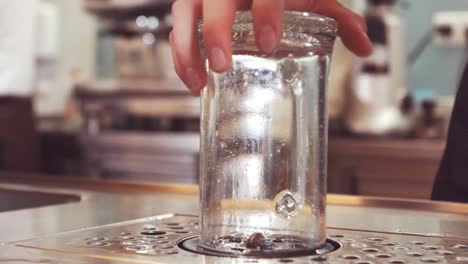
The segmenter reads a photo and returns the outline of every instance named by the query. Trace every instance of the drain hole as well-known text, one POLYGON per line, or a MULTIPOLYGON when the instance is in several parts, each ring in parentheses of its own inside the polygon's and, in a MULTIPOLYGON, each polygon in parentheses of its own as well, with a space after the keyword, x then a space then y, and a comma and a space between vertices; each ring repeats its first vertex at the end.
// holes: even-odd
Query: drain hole
POLYGON ((175 233, 180 234, 186 234, 190 232, 186 231, 175 231, 175 233))
POLYGON ((420 248, 427 250, 436 250, 441 248, 439 246, 435 246, 429 245, 427 246, 423 246, 420 248))
POLYGON ((174 249, 174 246, 161 246, 158 248, 163 249, 167 249, 165 250, 170 249, 174 249))
POLYGON ((423 258, 422 257, 421 262, 428 263, 436 263, 440 261, 439 259, 435 258, 423 258))
POLYGON ((439 255, 447 256, 452 255, 455 253, 451 251, 442 250, 440 251, 436 251, 435 253, 439 255))
POLYGON ((353 255, 346 255, 342 256, 343 259, 350 260, 359 260, 360 258, 359 256, 353 255))
POLYGON ((405 251, 409 250, 409 248, 405 247, 395 247, 394 250, 405 251))
POLYGON ((169 255, 179 254, 178 253, 177 251, 169 251, 167 252, 162 252, 162 254, 169 255))
POLYGON ((127 236, 123 236, 118 239, 125 241, 132 240, 136 240, 136 238, 134 237, 127 236))
POLYGON ((137 246, 129 246, 125 248, 125 250, 130 251, 137 251, 148 250, 149 248, 149 246, 144 245, 141 245, 137 246))
POLYGON ((397 264, 402 264, 407 263, 403 260, 392 260, 388 263, 397 264))
POLYGON ((327 257, 323 256, 316 256, 318 257, 313 257, 309 259, 313 261, 320 262, 327 261, 327 257))
POLYGON ((282 263, 290 263, 294 262, 294 260, 290 259, 280 259, 279 262, 282 263))
POLYGON ((177 226, 181 224, 177 223, 166 223, 166 225, 171 226, 177 226))
POLYGON ((139 234, 151 236, 156 235, 163 235, 167 233, 162 231, 148 230, 150 231, 144 231, 139 234))
POLYGON ((407 256, 414 257, 420 257, 424 255, 424 254, 417 252, 410 252, 406 254, 407 256))
POLYGON ((369 253, 375 253, 379 252, 379 250, 374 248, 366 248, 361 250, 364 252, 369 253))
POLYGON ((124 241, 120 243, 123 245, 128 245, 126 246, 131 245, 136 245, 140 243, 137 241, 124 241))
POLYGON ((342 238, 345 236, 338 234, 334 235, 330 235, 330 237, 335 238, 342 238))
POLYGON ((94 238, 88 238, 85 240, 94 241, 103 241, 107 239, 100 237, 96 237, 94 238))
POLYGON ((181 230, 185 228, 183 227, 179 227, 175 226, 173 227, 169 227, 170 229, 177 230, 181 230))
POLYGON ((394 246, 398 244, 394 242, 393 242, 383 242, 378 244, 381 246, 394 246))
POLYGON ((379 237, 371 237, 366 239, 369 241, 378 242, 384 241, 386 239, 379 237))
POLYGON ((459 244, 455 244, 457 245, 452 246, 452 248, 459 249, 467 249, 468 247, 467 245, 459 244))
POLYGON ((109 246, 110 244, 110 243, 98 241, 91 241, 87 243, 87 245, 96 247, 100 247, 109 246))
POLYGON ((160 245, 164 244, 168 244, 171 242, 164 240, 152 240, 154 241, 149 241, 150 243, 160 245))
POLYGON ((147 240, 156 240, 167 239, 167 237, 163 236, 146 236, 142 237, 142 239, 147 240))
POLYGON ((393 256, 389 254, 379 254, 374 256, 377 258, 390 258, 393 256))
POLYGON ((351 244, 352 247, 359 248, 363 248, 367 247, 367 244, 361 243, 355 243, 351 244))

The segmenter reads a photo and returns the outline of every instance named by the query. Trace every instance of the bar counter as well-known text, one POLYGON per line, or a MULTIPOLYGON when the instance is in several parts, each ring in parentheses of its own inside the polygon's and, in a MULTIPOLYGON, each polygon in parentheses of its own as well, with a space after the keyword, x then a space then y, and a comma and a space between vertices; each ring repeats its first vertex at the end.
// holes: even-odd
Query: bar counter
MULTIPOLYGON (((3 229, 0 233, 0 262, 10 263, 2 259, 20 259, 18 263, 30 263, 25 256, 33 256, 38 253, 33 250, 14 246, 17 241, 64 232, 112 224, 113 223, 166 214, 198 215, 198 187, 193 185, 178 185, 97 180, 78 178, 61 178, 36 175, 15 175, 3 173, 0 177, 0 193, 4 190, 45 193, 74 196, 79 198, 66 203, 36 208, 0 212, 0 225, 3 229)), ((328 194, 327 227, 348 230, 363 230, 387 233, 411 234, 423 237, 440 237, 468 240, 468 205, 456 203, 355 196, 338 195, 328 194)), ((66 263, 90 263, 89 261, 80 261, 66 263)), ((94 261, 92 263, 111 263, 94 261)))

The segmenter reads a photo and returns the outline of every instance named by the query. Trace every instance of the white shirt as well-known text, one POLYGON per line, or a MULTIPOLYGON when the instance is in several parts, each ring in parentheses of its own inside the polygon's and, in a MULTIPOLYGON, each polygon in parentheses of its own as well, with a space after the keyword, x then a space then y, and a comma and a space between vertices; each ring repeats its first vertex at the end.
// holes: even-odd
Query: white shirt
POLYGON ((35 35, 37 16, 37 11, 39 0, 0 0, 0 96, 32 96, 34 91, 35 69, 36 58, 35 45, 35 35))

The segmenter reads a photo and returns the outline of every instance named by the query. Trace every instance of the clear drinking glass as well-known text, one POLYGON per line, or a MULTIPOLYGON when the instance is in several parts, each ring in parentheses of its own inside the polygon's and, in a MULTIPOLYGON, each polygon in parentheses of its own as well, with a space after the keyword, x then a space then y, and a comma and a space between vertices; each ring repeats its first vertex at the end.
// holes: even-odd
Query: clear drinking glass
MULTIPOLYGON (((201 228, 200 245, 206 249, 235 254, 262 254, 314 250, 326 243, 325 228, 327 137, 327 123, 326 90, 331 53, 337 30, 337 23, 332 19, 311 13, 285 12, 282 19, 283 36, 279 47, 271 54, 263 54, 256 48, 251 12, 237 12, 233 30, 233 65, 227 73, 219 74, 209 70, 209 80, 202 96, 200 182, 201 194, 201 228)), ((203 51, 202 27, 200 23, 199 32, 203 51)))

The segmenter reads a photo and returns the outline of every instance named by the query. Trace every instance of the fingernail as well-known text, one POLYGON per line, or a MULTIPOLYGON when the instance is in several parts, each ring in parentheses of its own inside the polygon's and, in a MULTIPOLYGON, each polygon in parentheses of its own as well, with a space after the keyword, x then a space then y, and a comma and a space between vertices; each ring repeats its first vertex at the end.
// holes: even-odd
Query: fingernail
POLYGON ((193 68, 187 68, 185 72, 186 73, 187 83, 189 87, 187 88, 192 89, 201 89, 202 87, 202 83, 201 79, 197 73, 193 68))
POLYGON ((368 34, 365 32, 361 31, 361 33, 364 37, 370 41, 368 34))
POLYGON ((214 71, 218 71, 219 72, 224 71, 227 67, 227 61, 225 52, 220 48, 212 48, 210 52, 210 66, 214 71))
POLYGON ((364 23, 358 23, 358 26, 361 31, 365 33, 367 33, 367 25, 365 23, 367 22, 362 22, 364 23))
POLYGON ((368 43, 372 43, 372 42, 369 37, 367 33, 363 32, 362 31, 362 35, 370 42, 368 43))
POLYGON ((267 52, 269 53, 273 51, 276 45, 277 38, 275 32, 272 27, 268 25, 268 26, 263 27, 260 31, 259 40, 259 46, 262 51, 267 52))

